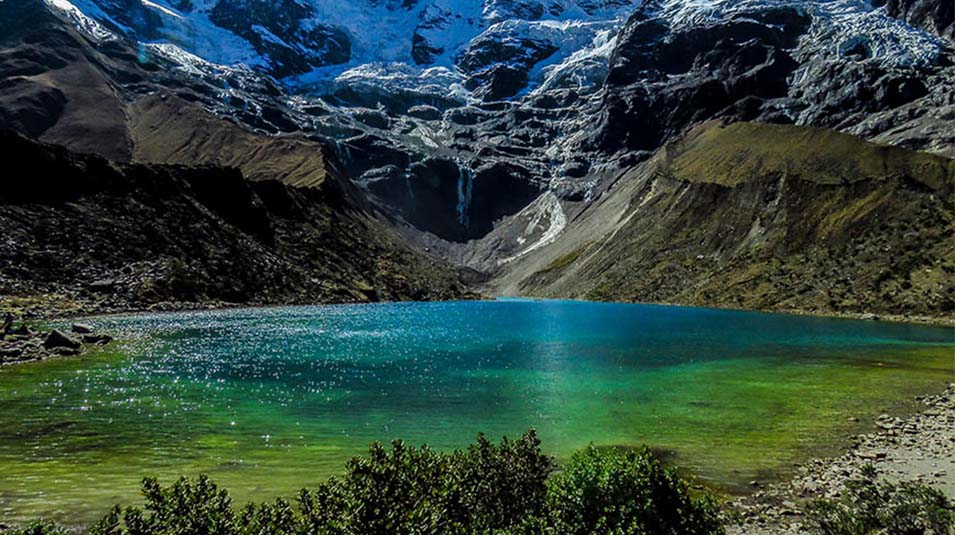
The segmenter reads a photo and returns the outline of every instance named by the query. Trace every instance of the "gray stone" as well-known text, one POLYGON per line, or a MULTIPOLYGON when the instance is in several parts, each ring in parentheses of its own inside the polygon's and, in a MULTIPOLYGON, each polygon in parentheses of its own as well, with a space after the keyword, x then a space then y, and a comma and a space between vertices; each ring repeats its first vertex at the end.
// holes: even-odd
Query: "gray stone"
POLYGON ((88 325, 80 323, 73 323, 71 329, 73 333, 82 334, 92 334, 94 331, 92 327, 88 325))
POLYGON ((104 345, 109 343, 113 340, 109 335, 101 334, 88 334, 83 336, 83 342, 89 344, 104 345))
POLYGON ((80 349, 80 343, 74 340, 59 330, 54 329, 49 333, 44 341, 43 345, 45 349, 63 348, 80 349))

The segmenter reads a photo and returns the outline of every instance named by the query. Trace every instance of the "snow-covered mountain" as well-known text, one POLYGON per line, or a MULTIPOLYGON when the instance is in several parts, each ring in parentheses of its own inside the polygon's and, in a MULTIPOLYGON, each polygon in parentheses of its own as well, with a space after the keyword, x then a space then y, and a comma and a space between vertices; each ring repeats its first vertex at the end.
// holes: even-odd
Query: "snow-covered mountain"
POLYGON ((524 94, 572 75, 583 86, 601 78, 590 72, 609 55, 609 43, 636 8, 665 20, 673 30, 708 25, 742 12, 794 5, 814 18, 807 45, 822 45, 834 56, 863 46, 876 59, 891 64, 925 64, 939 54, 939 40, 888 16, 887 10, 864 0, 653 0, 642 6, 643 0, 354 0, 346 3, 336 0, 49 0, 55 5, 78 11, 113 31, 147 44, 169 44, 205 61, 225 66, 242 65, 269 73, 297 92, 326 93, 353 86, 400 86, 405 92, 420 89, 439 98, 494 100, 524 94))
POLYGON ((344 171, 385 211, 437 241, 453 244, 492 236, 495 254, 477 257, 476 263, 513 257, 558 234, 566 207, 584 204, 599 195, 616 169, 633 164, 695 123, 714 117, 832 127, 878 141, 943 152, 955 148, 955 101, 950 0, 348 0, 44 0, 97 40, 122 39, 138 43, 143 63, 159 58, 209 88, 196 98, 218 113, 270 132, 297 130, 329 140, 344 171), (519 237, 494 238, 496 229, 520 219, 519 237))
POLYGON ((55 5, 72 7, 109 29, 148 44, 170 44, 207 62, 227 66, 244 65, 270 74, 297 91, 321 93, 355 85, 404 83, 404 90, 420 88, 441 98, 510 97, 546 80, 547 74, 576 53, 600 47, 608 33, 618 30, 640 0, 359 0, 345 3, 335 0, 71 0, 55 0, 55 5))

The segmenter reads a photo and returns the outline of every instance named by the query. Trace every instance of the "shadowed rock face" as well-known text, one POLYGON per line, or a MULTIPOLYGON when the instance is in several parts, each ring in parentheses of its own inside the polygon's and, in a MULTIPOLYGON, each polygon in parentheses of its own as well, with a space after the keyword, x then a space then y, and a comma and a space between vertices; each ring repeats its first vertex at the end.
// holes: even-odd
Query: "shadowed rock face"
POLYGON ((620 34, 608 74, 605 118, 594 141, 601 150, 612 153, 623 148, 630 150, 653 150, 664 140, 677 134, 693 123, 723 114, 739 115, 749 119, 761 114, 762 103, 769 99, 785 97, 788 89, 787 79, 799 65, 789 52, 809 27, 812 19, 794 9, 782 8, 770 10, 741 13, 718 25, 672 32, 663 21, 638 10, 620 34))
POLYGON ((229 30, 251 43, 255 50, 268 58, 270 74, 279 78, 304 73, 318 67, 347 63, 351 55, 351 43, 346 32, 338 27, 322 24, 303 26, 303 22, 315 15, 307 5, 293 0, 220 0, 210 12, 210 20, 217 25, 229 30))
MULTIPOLYGON (((638 10, 621 33, 611 62, 603 108, 592 143, 602 151, 651 150, 699 121, 719 117, 778 123, 798 123, 844 128, 879 112, 900 108, 929 95, 929 70, 902 66, 890 69, 868 60, 868 53, 862 41, 843 50, 844 62, 794 56, 796 46, 810 28, 812 17, 794 8, 777 8, 739 13, 713 25, 674 31, 667 27, 666 21, 638 10)), ((951 98, 940 94, 935 104, 923 104, 920 114, 951 98)), ((954 78, 950 68, 939 66, 934 69, 946 80, 954 78)))
POLYGON ((12 79, 2 83, 3 97, 3 106, 0 110, 0 124, 5 128, 25 133, 37 138, 56 123, 56 119, 62 114, 66 101, 65 95, 58 89, 22 79, 12 79))
POLYGON ((0 228, 5 238, 0 248, 0 293, 16 295, 60 294, 103 310, 141 308, 160 302, 302 303, 455 298, 464 295, 464 289, 450 268, 412 251, 398 237, 355 207, 347 189, 328 179, 319 188, 292 188, 275 181, 247 182, 235 168, 125 165, 89 156, 79 156, 7 133, 0 134, 0 154, 11 169, 0 185, 0 228))
POLYGON ((905 21, 912 25, 946 38, 955 43, 955 4, 947 0, 875 0, 874 5, 884 5, 890 15, 905 21))
POLYGON ((529 71, 538 63, 557 51, 557 47, 546 41, 524 38, 513 39, 508 36, 489 32, 472 42, 456 64, 468 75, 466 87, 475 91, 475 95, 485 101, 498 101, 513 97, 528 85, 529 79, 529 71))

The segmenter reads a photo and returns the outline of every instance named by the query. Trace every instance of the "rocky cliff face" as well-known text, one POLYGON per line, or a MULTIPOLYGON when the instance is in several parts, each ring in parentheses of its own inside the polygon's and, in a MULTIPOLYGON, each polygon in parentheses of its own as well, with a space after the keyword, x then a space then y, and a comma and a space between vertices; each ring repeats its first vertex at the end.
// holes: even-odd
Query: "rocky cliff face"
POLYGON ((874 4, 885 5, 886 11, 890 16, 903 20, 914 26, 934 33, 951 41, 955 41, 955 6, 950 2, 927 0, 879 0, 874 4))

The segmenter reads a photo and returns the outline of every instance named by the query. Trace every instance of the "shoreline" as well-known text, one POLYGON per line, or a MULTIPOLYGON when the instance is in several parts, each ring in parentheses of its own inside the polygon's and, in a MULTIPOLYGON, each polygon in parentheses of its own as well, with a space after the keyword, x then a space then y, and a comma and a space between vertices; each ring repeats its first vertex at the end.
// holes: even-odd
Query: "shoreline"
POLYGON ((884 413, 876 418, 874 431, 849 437, 847 450, 832 457, 817 457, 800 464, 792 475, 782 480, 755 486, 753 493, 733 498, 724 504, 724 509, 738 519, 727 524, 727 535, 789 535, 807 532, 804 523, 803 508, 814 499, 836 497, 843 493, 845 481, 860 477, 862 468, 871 463, 880 477, 893 482, 914 481, 932 486, 942 491, 951 499, 955 499, 955 421, 955 381, 938 394, 915 397, 920 409, 907 417, 894 417, 884 413))
POLYGON ((96 332, 92 326, 74 322, 68 330, 52 329, 35 329, 30 324, 21 321, 19 327, 14 327, 13 317, 8 315, 0 329, 0 367, 12 366, 58 358, 79 357, 94 349, 107 346, 114 341, 112 336, 101 332, 96 332))
MULTIPOLYGON (((107 306, 78 302, 57 294, 45 294, 37 296, 0 296, 0 315, 10 311, 25 321, 33 322, 55 320, 79 320, 96 317, 117 315, 174 312, 192 312, 280 307, 358 304, 376 304, 382 301, 301 302, 257 302, 237 303, 220 301, 198 302, 159 302, 146 305, 132 304, 107 306)), ((955 327, 955 315, 926 316, 864 312, 848 312, 793 309, 747 309, 716 305, 706 305, 658 302, 616 301, 591 301, 583 299, 545 298, 530 296, 492 296, 478 293, 476 300, 492 301, 509 298, 518 298, 536 300, 565 300, 600 303, 682 307, 834 319, 840 319, 946 327, 955 327)))

